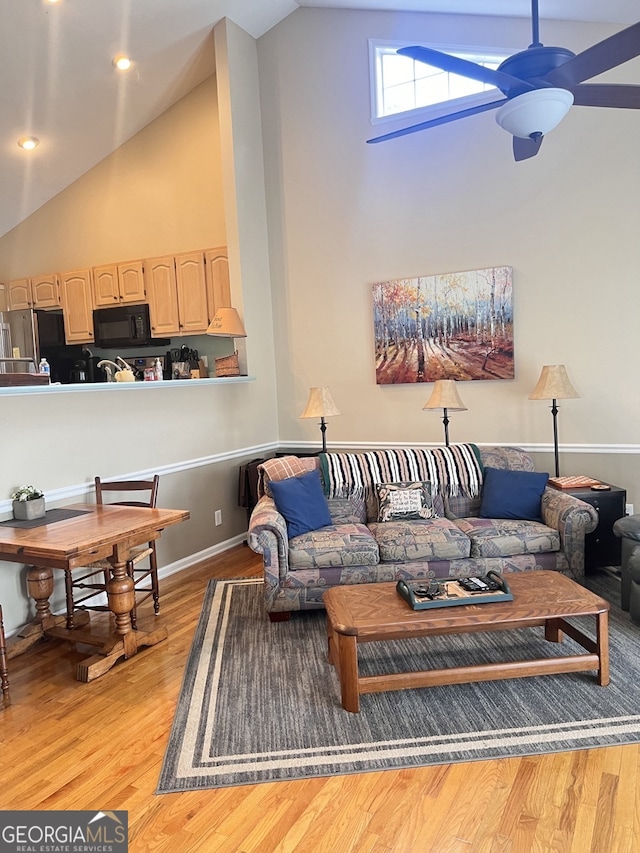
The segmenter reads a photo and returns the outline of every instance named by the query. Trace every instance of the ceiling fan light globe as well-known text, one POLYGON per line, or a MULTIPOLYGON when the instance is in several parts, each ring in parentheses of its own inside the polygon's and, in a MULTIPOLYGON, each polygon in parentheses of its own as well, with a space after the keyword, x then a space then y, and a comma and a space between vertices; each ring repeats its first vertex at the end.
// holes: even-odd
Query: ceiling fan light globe
POLYGON ((545 135, 557 126, 567 113, 574 101, 574 97, 571 91, 560 88, 546 87, 523 93, 511 99, 498 109, 496 116, 497 123, 513 136, 524 138, 535 138, 541 135, 545 135))

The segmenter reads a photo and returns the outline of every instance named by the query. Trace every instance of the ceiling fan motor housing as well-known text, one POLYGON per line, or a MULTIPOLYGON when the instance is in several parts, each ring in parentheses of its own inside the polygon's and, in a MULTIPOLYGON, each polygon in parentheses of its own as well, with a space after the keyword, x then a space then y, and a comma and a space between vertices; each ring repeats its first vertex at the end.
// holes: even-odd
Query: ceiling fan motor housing
MULTIPOLYGON (((498 70, 525 81, 544 86, 550 86, 554 85, 544 79, 547 74, 577 55, 565 48, 549 46, 532 46, 507 58, 499 65, 498 70)), ((503 92, 508 95, 514 95, 512 88, 509 92, 503 92)))

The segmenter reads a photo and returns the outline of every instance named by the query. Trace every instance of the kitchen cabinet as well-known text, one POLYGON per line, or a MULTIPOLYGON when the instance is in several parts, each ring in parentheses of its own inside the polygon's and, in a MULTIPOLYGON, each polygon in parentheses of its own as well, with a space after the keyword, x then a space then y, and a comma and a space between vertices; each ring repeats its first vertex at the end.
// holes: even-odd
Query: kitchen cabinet
POLYGON ((144 260, 144 275, 147 298, 150 308, 151 325, 154 336, 161 337, 200 334, 205 333, 209 323, 207 304, 207 292, 205 272, 204 252, 195 252, 144 260))
POLYGON ((168 337, 179 334, 178 301, 175 271, 175 263, 173 255, 145 260, 144 265, 145 286, 150 314, 151 326, 154 337, 168 337))
POLYGON ((8 304, 11 310, 34 308, 42 309, 53 308, 59 308, 61 304, 58 276, 53 274, 15 280, 8 282, 8 304))
POLYGON ((94 342, 93 318, 92 274, 90 268, 59 274, 61 292, 66 343, 90 343, 94 342))
POLYGON ((32 303, 30 281, 27 277, 23 279, 9 281, 8 286, 8 303, 10 310, 20 310, 27 309, 32 307, 32 303))
POLYGON ((179 326, 181 334, 191 335, 205 333, 209 324, 208 314, 204 256, 202 251, 177 255, 175 259, 176 269, 176 279, 178 299, 179 326))
POLYGON ((232 307, 231 299, 227 247, 205 250, 205 270, 207 297, 207 302, 209 321, 213 319, 218 308, 223 307, 232 307))
POLYGON ((145 303, 145 291, 142 261, 132 261, 125 263, 104 265, 93 268, 93 278, 94 300, 95 307, 108 307, 114 305, 128 303, 145 303))

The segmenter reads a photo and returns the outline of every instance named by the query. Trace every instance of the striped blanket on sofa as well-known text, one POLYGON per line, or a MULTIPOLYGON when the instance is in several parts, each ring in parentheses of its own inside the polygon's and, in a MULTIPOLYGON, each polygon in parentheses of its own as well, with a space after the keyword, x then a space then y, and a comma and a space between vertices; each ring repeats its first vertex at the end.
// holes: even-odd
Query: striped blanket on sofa
POLYGON ((355 496, 368 499, 378 483, 430 481, 432 494, 455 496, 462 494, 470 498, 477 497, 480 493, 482 485, 482 467, 479 450, 475 444, 457 444, 447 447, 428 449, 401 449, 379 450, 355 454, 345 453, 320 453, 319 458, 320 468, 327 498, 355 496))

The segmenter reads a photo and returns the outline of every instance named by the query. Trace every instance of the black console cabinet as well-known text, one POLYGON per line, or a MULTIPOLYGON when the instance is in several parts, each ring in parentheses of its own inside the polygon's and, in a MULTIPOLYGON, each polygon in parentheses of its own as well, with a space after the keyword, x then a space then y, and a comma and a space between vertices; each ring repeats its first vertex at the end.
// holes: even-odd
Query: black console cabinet
POLYGON ((584 501, 595 508, 599 516, 599 522, 596 530, 586 536, 585 543, 585 571, 608 566, 619 566, 621 562, 621 539, 615 536, 612 529, 614 522, 625 515, 626 505, 626 489, 611 485, 610 490, 603 491, 586 488, 567 489, 563 491, 584 501))

